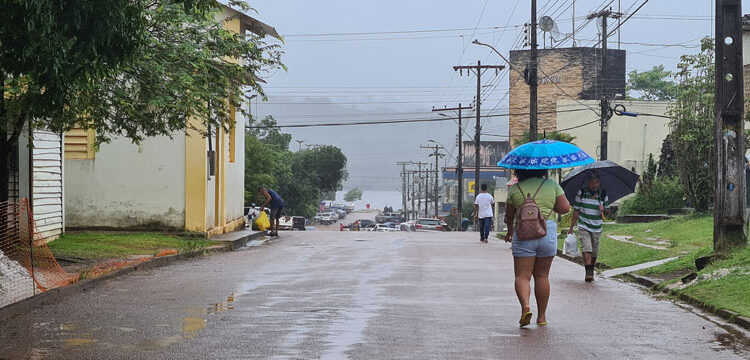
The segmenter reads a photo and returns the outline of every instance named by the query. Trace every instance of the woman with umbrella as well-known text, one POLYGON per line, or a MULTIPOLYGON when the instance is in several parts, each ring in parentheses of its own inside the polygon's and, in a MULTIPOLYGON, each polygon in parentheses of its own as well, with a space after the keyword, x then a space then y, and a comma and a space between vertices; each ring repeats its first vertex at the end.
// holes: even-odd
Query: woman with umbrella
POLYGON ((499 162, 497 166, 514 169, 519 182, 512 186, 507 196, 505 224, 509 227, 505 242, 512 242, 512 251, 514 258, 515 290, 521 306, 521 318, 519 323, 522 327, 529 324, 533 315, 530 308, 530 280, 534 278, 534 291, 538 309, 537 324, 543 326, 547 324, 546 311, 550 294, 549 271, 557 249, 557 226, 553 212, 564 214, 570 210, 570 205, 562 188, 552 180, 547 178, 547 170, 588 164, 594 161, 588 154, 572 144, 550 140, 541 140, 522 145, 513 150, 499 162), (537 219, 529 218, 527 214, 535 214, 537 219), (535 225, 536 229, 529 231, 531 225, 535 225))

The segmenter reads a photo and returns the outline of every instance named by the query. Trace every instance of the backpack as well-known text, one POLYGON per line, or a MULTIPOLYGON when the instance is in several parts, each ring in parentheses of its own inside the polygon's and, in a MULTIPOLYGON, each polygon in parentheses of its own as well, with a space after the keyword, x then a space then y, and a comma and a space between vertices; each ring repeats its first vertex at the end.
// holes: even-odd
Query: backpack
MULTIPOLYGON (((519 240, 533 240, 546 236, 547 232, 546 220, 549 216, 547 218, 543 217, 542 213, 534 199, 537 195, 547 180, 545 178, 539 186, 532 197, 530 193, 526 195, 524 202, 518 210, 516 217, 516 227, 515 231, 519 240)), ((516 183, 522 195, 525 194, 520 185, 520 183, 516 183)))

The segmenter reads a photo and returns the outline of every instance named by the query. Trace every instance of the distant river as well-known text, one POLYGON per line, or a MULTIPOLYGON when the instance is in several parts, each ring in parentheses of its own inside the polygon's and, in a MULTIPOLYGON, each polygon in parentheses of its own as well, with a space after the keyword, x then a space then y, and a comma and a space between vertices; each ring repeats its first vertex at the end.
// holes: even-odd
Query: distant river
MULTIPOLYGON (((372 191, 364 190, 363 192, 362 199, 354 202, 355 210, 361 210, 366 209, 366 204, 370 204, 370 209, 381 210, 386 206, 391 206, 394 210, 401 209, 402 205, 402 197, 401 192, 395 191, 372 191)), ((336 193, 336 203, 344 203, 343 197, 346 192, 340 191, 336 193)))

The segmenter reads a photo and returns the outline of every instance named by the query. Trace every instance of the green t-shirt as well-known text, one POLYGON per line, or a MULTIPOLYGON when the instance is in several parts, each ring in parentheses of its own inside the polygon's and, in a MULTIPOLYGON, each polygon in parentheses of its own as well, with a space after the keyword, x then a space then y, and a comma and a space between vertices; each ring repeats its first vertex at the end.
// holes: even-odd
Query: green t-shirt
POLYGON ((564 195, 563 189, 553 180, 538 178, 530 178, 512 186, 508 193, 507 204, 512 205, 517 211, 524 202, 527 194, 533 196, 542 181, 546 181, 534 198, 537 205, 540 209, 544 217, 550 220, 556 221, 556 216, 550 215, 553 211, 556 200, 560 195, 564 195), (525 194, 520 193, 522 189, 525 194))

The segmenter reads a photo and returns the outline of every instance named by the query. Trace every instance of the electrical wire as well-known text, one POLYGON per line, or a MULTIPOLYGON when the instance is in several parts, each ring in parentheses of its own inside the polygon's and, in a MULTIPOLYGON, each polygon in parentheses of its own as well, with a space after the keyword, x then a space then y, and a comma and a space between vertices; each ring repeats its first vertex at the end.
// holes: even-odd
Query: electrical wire
MULTIPOLYGON (((439 122, 456 120, 458 118, 447 117, 442 118, 416 119, 397 119, 374 121, 333 122, 321 123, 286 124, 277 124, 274 128, 295 128, 318 127, 343 126, 366 125, 396 124, 401 123, 439 122)), ((567 110, 559 110, 555 111, 539 112, 540 114, 551 113, 559 113, 568 112, 587 111, 587 109, 571 109, 567 110)), ((492 117, 509 116, 511 113, 502 113, 504 114, 483 115, 480 117, 492 117)), ((268 126, 245 126, 246 129, 264 129, 268 126)), ((529 113, 512 113, 514 115, 523 115, 529 113)))

